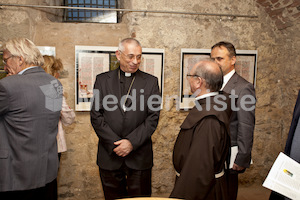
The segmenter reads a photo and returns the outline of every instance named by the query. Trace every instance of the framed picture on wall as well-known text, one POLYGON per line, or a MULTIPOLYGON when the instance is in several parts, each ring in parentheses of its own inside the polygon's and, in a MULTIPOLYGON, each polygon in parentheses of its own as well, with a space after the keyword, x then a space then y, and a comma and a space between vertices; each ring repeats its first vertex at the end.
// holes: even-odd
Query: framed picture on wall
MULTIPOLYGON (((116 57, 115 51, 119 48, 117 47, 91 46, 75 46, 75 68, 76 66, 75 75, 75 111, 90 111, 90 103, 92 99, 93 95, 93 88, 95 80, 97 75, 104 72, 114 70, 119 67, 119 63, 116 57)), ((141 64, 139 69, 143 71, 153 75, 157 77, 159 81, 159 86, 162 94, 163 90, 163 80, 164 50, 160 49, 142 48, 142 59, 141 64)))
POLYGON ((0 79, 1 79, 5 77, 6 77, 7 74, 4 69, 3 57, 3 53, 4 52, 0 51, 0 79))
POLYGON ((54 56, 55 58, 56 54, 55 47, 51 46, 37 46, 37 47, 40 51, 42 55, 54 56))
MULTIPOLYGON (((188 73, 196 63, 202 60, 210 57, 211 49, 181 49, 181 59, 180 82, 180 109, 188 109, 194 107, 194 99, 190 90, 189 81, 185 78, 188 73)), ((244 78, 255 86, 256 82, 257 60, 257 50, 236 50, 237 58, 236 62, 235 67, 236 72, 244 78)))

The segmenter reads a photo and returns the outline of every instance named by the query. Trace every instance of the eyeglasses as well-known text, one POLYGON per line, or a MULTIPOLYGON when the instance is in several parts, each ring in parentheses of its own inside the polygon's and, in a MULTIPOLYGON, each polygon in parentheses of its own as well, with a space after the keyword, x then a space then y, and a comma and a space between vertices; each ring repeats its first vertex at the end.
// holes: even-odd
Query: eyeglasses
POLYGON ((3 64, 6 65, 7 65, 7 61, 14 56, 12 55, 7 58, 3 59, 3 64))
POLYGON ((142 55, 140 54, 141 55, 127 54, 123 53, 120 49, 119 52, 120 52, 129 60, 133 60, 135 57, 137 61, 140 61, 142 59, 142 55))
POLYGON ((185 76, 190 77, 201 77, 197 75, 188 74, 185 76))

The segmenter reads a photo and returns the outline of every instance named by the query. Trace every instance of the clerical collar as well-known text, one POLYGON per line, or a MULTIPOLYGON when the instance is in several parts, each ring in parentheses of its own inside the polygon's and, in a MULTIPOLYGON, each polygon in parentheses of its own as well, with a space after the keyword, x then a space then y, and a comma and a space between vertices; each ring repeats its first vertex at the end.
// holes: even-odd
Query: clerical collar
POLYGON ((120 69, 120 72, 121 76, 129 77, 134 76, 135 76, 136 71, 135 73, 129 73, 125 72, 120 69))

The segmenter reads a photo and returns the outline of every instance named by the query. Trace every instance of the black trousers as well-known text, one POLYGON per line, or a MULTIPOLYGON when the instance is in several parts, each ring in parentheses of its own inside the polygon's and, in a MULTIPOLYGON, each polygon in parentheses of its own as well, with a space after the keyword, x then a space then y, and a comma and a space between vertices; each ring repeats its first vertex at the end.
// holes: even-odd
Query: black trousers
POLYGON ((232 170, 229 170, 228 177, 228 183, 229 199, 231 200, 235 200, 237 199, 238 189, 238 173, 232 170))
POLYGON ((269 200, 285 200, 285 196, 282 195, 274 191, 272 191, 270 195, 269 200))
POLYGON ((0 192, 0 199, 3 200, 57 200, 57 183, 56 179, 55 179, 44 187, 29 190, 19 191, 14 191, 4 192, 0 192))
POLYGON ((111 200, 123 198, 136 197, 151 197, 151 173, 152 169, 142 170, 137 170, 131 169, 123 165, 119 170, 112 170, 114 171, 100 169, 99 167, 101 181, 104 193, 105 199, 107 200, 111 200))

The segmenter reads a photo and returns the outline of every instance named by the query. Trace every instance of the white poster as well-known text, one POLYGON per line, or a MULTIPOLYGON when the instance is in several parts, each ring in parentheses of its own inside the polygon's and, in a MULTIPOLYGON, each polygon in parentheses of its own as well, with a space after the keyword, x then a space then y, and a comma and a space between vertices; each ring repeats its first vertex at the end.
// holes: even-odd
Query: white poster
POLYGON ((263 184, 263 186, 267 188, 277 192, 291 199, 295 200, 300 199, 300 164, 281 152, 275 161, 268 175, 263 184))

